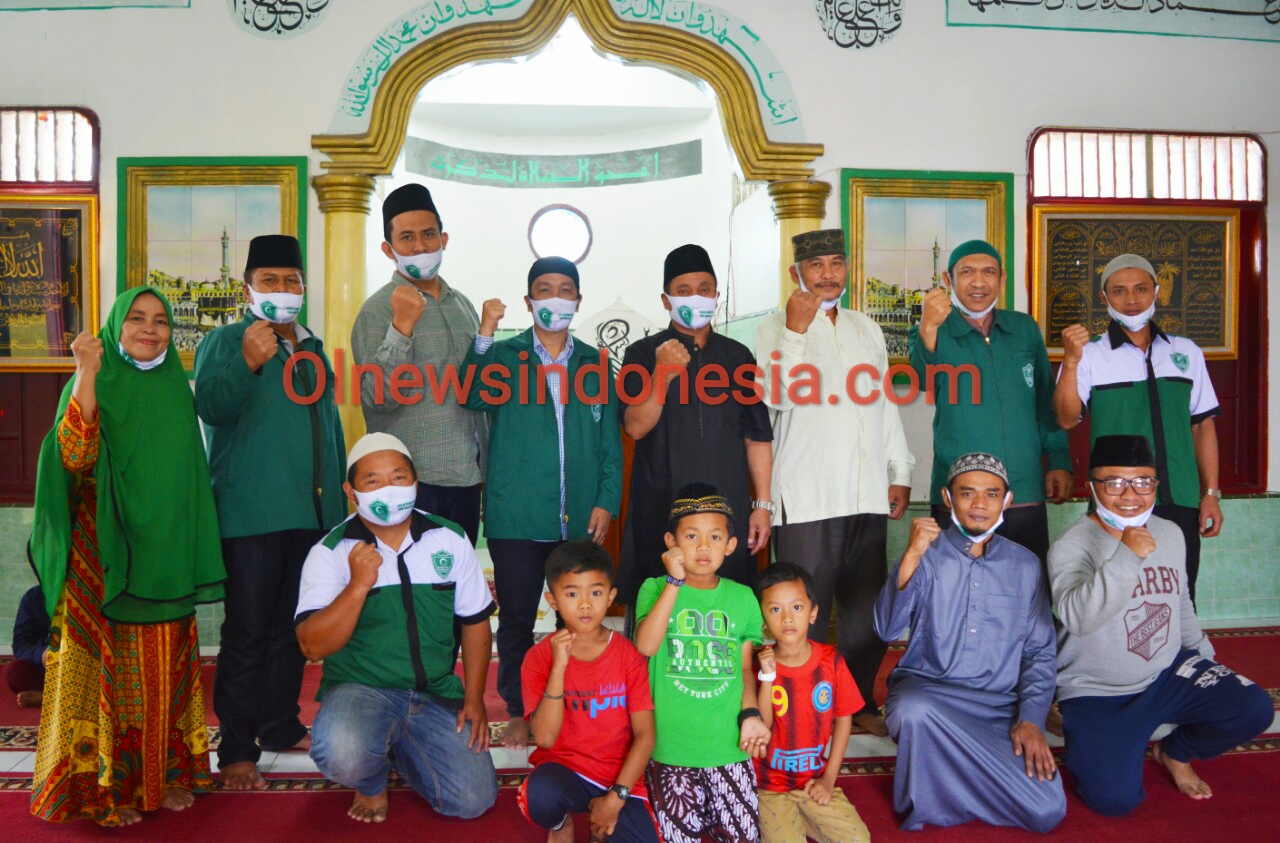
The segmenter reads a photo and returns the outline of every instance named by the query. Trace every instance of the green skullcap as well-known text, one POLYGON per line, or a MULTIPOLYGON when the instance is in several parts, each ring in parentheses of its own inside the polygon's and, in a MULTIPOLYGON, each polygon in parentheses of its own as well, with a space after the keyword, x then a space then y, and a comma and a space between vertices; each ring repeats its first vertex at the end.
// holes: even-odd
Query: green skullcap
POLYGON ((948 274, 952 273, 955 265, 959 260, 972 255, 979 254, 991 256, 996 260, 999 267, 1003 270, 1003 263, 1001 254, 989 243, 983 240, 976 239, 962 243, 951 252, 947 267, 948 274))

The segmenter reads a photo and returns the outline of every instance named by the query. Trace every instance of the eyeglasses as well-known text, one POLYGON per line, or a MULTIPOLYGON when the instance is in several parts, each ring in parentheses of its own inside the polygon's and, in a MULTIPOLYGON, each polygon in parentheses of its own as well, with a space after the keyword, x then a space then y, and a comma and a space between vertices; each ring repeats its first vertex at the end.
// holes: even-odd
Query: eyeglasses
POLYGON ((1127 478, 1121 477, 1109 477, 1101 479, 1090 478, 1090 482, 1102 485, 1108 493, 1114 496, 1122 495, 1130 486, 1139 495, 1149 495, 1155 490, 1158 478, 1148 477, 1127 478))

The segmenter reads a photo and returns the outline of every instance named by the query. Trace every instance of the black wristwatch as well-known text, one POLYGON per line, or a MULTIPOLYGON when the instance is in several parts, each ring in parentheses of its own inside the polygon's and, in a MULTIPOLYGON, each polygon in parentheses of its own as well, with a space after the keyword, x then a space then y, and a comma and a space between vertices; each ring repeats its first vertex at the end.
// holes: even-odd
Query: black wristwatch
POLYGON ((616 784, 609 788, 609 791, 617 794, 624 803, 628 800, 631 794, 631 789, 624 785, 620 784, 616 784))

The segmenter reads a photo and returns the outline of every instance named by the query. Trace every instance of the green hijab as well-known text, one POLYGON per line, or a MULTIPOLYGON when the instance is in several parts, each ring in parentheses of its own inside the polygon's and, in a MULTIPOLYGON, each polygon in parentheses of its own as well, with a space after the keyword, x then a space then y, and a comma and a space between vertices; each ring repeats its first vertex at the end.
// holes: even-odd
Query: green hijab
MULTIPOLYGON (((130 623, 161 623, 191 616, 196 604, 221 601, 226 574, 221 555, 219 531, 204 448, 198 429, 193 396, 172 337, 163 363, 145 372, 121 356, 119 342, 122 325, 136 297, 150 293, 161 299, 172 326, 172 311, 163 294, 150 287, 134 287, 117 297, 100 335, 105 350, 95 384, 100 427, 99 453, 94 472, 97 483, 97 538, 104 578, 102 612, 111 621, 130 623)), ((39 457, 35 501, 35 522, 28 553, 43 590, 48 613, 53 616, 65 582, 75 508, 73 475, 63 468, 57 434, 75 383, 74 377, 62 391, 54 427, 44 438, 39 457)))

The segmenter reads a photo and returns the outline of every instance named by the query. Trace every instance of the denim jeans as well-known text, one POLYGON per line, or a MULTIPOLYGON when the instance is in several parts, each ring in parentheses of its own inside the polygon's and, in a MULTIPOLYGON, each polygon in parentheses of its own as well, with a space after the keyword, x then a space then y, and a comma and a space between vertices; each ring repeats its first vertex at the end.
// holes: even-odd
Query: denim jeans
POLYGON ((478 817, 494 805, 497 795, 496 773, 489 752, 477 753, 467 746, 472 731, 469 723, 460 735, 456 731, 457 713, 428 696, 414 691, 375 688, 355 683, 342 683, 325 690, 312 731, 311 756, 324 777, 371 797, 385 791, 388 773, 393 767, 439 814, 462 818, 478 817))

